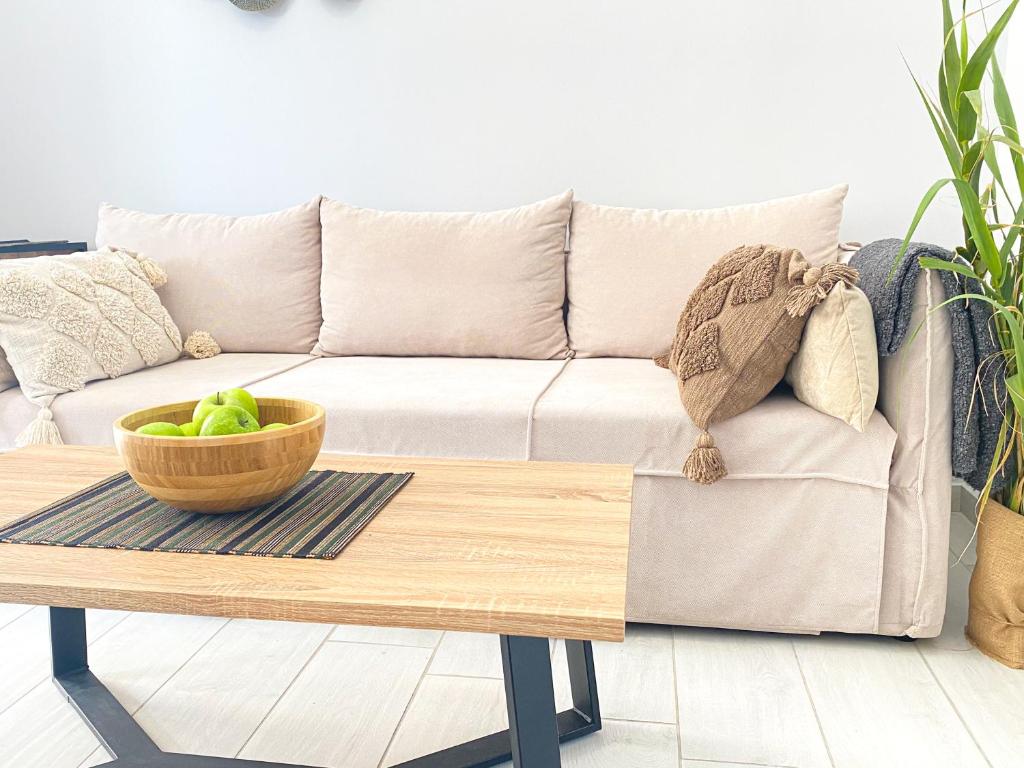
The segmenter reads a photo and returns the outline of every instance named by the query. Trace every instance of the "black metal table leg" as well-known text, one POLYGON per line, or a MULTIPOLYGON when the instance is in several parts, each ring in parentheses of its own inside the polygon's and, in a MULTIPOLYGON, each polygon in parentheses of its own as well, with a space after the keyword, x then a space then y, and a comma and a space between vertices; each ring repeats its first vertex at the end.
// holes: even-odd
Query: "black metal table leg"
POLYGON ((106 750, 116 757, 127 755, 137 759, 154 758, 160 754, 159 749, 110 692, 88 669, 85 609, 50 607, 50 634, 53 675, 54 681, 92 730, 106 750))
MULTIPOLYGON (((555 714, 558 743, 563 743, 600 730, 601 722, 592 648, 590 641, 566 640, 568 670, 574 707, 555 714)), ((510 729, 485 736, 429 755, 404 762, 391 768, 487 768, 513 759, 512 737, 510 729)), ((535 650, 540 647, 534 643, 534 661, 542 670, 546 669, 547 679, 551 679, 547 640, 539 640, 543 644, 544 658, 535 650)), ((511 637, 513 648, 518 647, 518 642, 532 638, 511 637)), ((518 722, 520 739, 530 737, 518 722)), ((502 636, 503 664, 506 647, 506 638, 502 636)), ((506 667, 506 693, 507 697, 510 684, 506 667)), ((513 704, 509 702, 511 726, 513 704)), ((531 763, 526 763, 524 768, 532 768, 531 763)), ((521 663, 518 653, 512 652, 521 663)))
MULTIPOLYGON (((510 728, 402 764, 395 768, 487 768, 512 759, 516 768, 560 768, 559 744, 601 729, 601 724, 592 649, 589 641, 565 640, 573 708, 556 714, 548 639, 502 635, 501 648, 510 728)), ((50 611, 50 635, 54 681, 114 759, 106 765, 122 768, 304 768, 296 765, 240 759, 162 752, 88 667, 86 624, 84 609, 52 607, 50 611)))
POLYGON ((589 727, 588 733, 601 728, 601 721, 593 656, 592 643, 576 640, 566 640, 565 643, 573 705, 573 712, 580 720, 580 727, 589 727))
POLYGON ((512 759, 515 768, 560 768, 559 740, 555 708, 549 642, 546 638, 518 637, 501 635, 501 647, 512 759))

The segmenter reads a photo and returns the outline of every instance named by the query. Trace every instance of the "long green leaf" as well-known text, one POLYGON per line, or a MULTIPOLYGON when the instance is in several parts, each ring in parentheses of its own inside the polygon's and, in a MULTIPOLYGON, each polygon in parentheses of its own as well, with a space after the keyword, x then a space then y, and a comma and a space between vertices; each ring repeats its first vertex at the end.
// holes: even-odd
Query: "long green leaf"
MULTIPOLYGON (((960 65, 962 70, 966 68, 968 61, 968 39, 966 4, 966 0, 962 4, 962 13, 960 19, 960 65)), ((965 90, 958 87, 958 92, 965 90)), ((963 79, 963 74, 961 74, 961 83, 963 79)))
POLYGON ((1007 136, 993 133, 988 137, 991 141, 1000 143, 1006 146, 1015 154, 1020 155, 1024 155, 1024 145, 1021 145, 1018 141, 1007 136))
POLYGON ((974 89, 976 90, 966 91, 962 94, 962 98, 966 98, 967 100, 978 115, 982 114, 983 111, 982 100, 980 89, 974 89))
POLYGON ((974 137, 978 122, 978 113, 971 102, 969 98, 960 98, 956 108, 957 112, 956 135, 958 140, 962 142, 970 141, 974 137))
POLYGON ((960 176, 965 179, 970 179, 975 172, 978 164, 981 160, 982 152, 984 148, 984 142, 979 140, 970 145, 970 146, 964 154, 961 167, 960 176))
POLYGON ((943 22, 943 59, 940 67, 939 88, 940 103, 945 111, 948 122, 952 125, 957 125, 957 116, 955 108, 956 95, 958 91, 961 72, 960 62, 957 50, 957 42, 955 34, 949 0, 942 0, 943 22))
POLYGON ((946 155, 951 171, 955 174, 961 174, 963 156, 956 139, 944 130, 943 123, 937 114, 938 110, 913 73, 904 58, 905 64, 929 116, 935 132, 946 155))
POLYGON ((920 203, 915 213, 910 226, 898 252, 891 271, 890 276, 904 256, 912 237, 918 226, 924 214, 930 206, 938 192, 946 185, 952 182, 952 179, 946 178, 934 183, 925 194, 920 203))
POLYGON ((1024 379, 1019 371, 1014 375, 1005 379, 1005 383, 1007 391, 1018 414, 1024 415, 1024 379))
POLYGON ((1019 189, 1019 194, 1024 199, 1024 146, 1009 138, 998 134, 993 133, 987 135, 989 140, 984 151, 985 162, 1008 202, 1012 207, 1016 207, 1016 203, 1011 196, 1005 184, 994 145, 998 143, 1008 147, 1019 189))
POLYGON ((1005 321, 1011 335, 1015 365, 1017 373, 1024 372, 1024 333, 1018 319, 1019 311, 1014 307, 1008 307, 1004 304, 988 296, 974 293, 963 293, 940 302, 936 308, 942 307, 955 301, 964 300, 977 300, 982 301, 992 306, 994 311, 1005 321))
MULTIPOLYGON (((1020 137, 1014 112, 998 63, 997 58, 993 57, 991 69, 993 86, 993 103, 1004 134, 1008 140, 1019 143, 1020 137)), ((1024 154, 1011 151, 1011 160, 1022 200, 1024 200, 1024 154)))
POLYGON ((1011 0, 1010 4, 988 32, 977 47, 964 68, 958 89, 961 94, 979 88, 994 52, 999 38, 1006 27, 1016 8, 1019 0, 1011 0))
POLYGON ((993 285, 997 287, 1001 286, 1004 272, 1003 264, 999 256, 999 251, 991 231, 988 228, 984 212, 974 189, 965 181, 961 179, 954 179, 950 181, 954 186, 960 201, 964 217, 979 255, 992 277, 993 285))
POLYGON ((939 104, 946 122, 952 125, 956 125, 957 119, 950 101, 944 64, 940 62, 937 78, 937 88, 939 99, 939 104))
POLYGON ((955 272, 971 278, 977 279, 980 277, 968 265, 957 262, 953 262, 933 257, 921 256, 918 260, 921 267, 931 269, 955 272))
POLYGON ((993 58, 991 62, 991 69, 993 85, 993 103, 1002 128, 1007 137, 1014 141, 1019 141, 1019 134, 1014 112, 997 58, 993 58))
POLYGON ((1021 225, 1024 224, 1024 202, 1018 208, 1012 224, 1009 228, 1003 243, 1000 248, 1000 259, 1005 263, 1007 262, 1014 246, 1020 234, 1021 225))
MULTIPOLYGON (((1011 205, 1013 204, 1008 191, 1005 185, 995 149, 994 141, 986 140, 983 151, 983 155, 985 163, 1002 192, 1011 205)), ((987 139, 992 138, 990 134, 987 139)))

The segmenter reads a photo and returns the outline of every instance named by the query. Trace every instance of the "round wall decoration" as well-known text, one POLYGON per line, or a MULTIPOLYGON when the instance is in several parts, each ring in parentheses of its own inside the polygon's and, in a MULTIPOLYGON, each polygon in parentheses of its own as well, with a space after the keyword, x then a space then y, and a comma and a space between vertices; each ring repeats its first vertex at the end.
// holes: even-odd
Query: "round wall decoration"
POLYGON ((263 11, 273 7, 279 0, 230 0, 234 5, 242 10, 251 11, 263 11))

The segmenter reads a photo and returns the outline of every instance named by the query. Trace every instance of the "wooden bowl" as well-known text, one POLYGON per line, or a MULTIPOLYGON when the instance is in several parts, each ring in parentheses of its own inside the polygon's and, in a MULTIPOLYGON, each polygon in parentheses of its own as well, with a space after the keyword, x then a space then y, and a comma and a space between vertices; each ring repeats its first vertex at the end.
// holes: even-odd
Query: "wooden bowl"
POLYGON ((298 482, 310 468, 319 453, 325 431, 325 413, 321 406, 304 400, 277 398, 257 398, 262 424, 281 422, 290 426, 273 430, 212 437, 170 437, 139 434, 134 430, 147 423, 165 421, 180 424, 190 420, 197 401, 180 402, 141 410, 120 417, 113 425, 115 444, 128 472, 139 485, 154 497, 178 509, 208 513, 225 513, 245 510, 277 498, 298 482))

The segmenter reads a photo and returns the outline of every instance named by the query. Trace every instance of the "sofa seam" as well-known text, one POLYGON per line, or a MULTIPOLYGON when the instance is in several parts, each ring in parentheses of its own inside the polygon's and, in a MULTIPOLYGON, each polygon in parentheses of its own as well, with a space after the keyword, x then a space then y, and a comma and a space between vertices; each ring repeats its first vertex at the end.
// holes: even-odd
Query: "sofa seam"
POLYGON ((532 400, 528 410, 525 440, 524 460, 528 461, 532 460, 533 437, 536 408, 542 399, 566 369, 575 356, 575 351, 570 349, 558 368, 532 400))
MULTIPOLYGON (((842 304, 842 311, 848 337, 853 348, 857 382, 858 401, 857 405, 858 409, 858 421, 862 426, 866 426, 865 409, 863 394, 863 362, 859 354, 859 350, 853 342, 853 332, 850 320, 848 302, 844 291, 840 290, 839 297, 842 304)), ((870 418, 870 414, 866 415, 870 418)))
MULTIPOLYGON (((865 487, 888 492, 892 486, 886 482, 877 482, 858 479, 832 473, 820 472, 799 472, 797 473, 731 473, 720 480, 723 481, 778 480, 826 480, 845 484, 865 487)), ((685 479, 683 474, 676 470, 639 469, 634 467, 634 476, 673 478, 685 479)))
POLYGON ((875 611, 873 633, 878 634, 881 623, 881 609, 884 590, 885 564, 885 555, 887 540, 888 503, 891 490, 891 486, 882 496, 881 500, 878 557, 878 564, 876 576, 875 611))
POLYGON ((321 358, 308 353, 309 355, 308 359, 301 360, 284 368, 276 370, 267 374, 248 381, 245 381, 239 384, 240 387, 247 387, 268 380, 285 373, 312 362, 321 358))
POLYGON ((928 385, 924 387, 924 414, 923 435, 918 462, 915 495, 915 500, 921 532, 921 549, 918 582, 915 592, 911 620, 914 625, 922 623, 919 614, 920 603, 926 569, 929 538, 923 507, 924 478, 931 426, 931 383, 933 376, 933 357, 932 353, 933 329, 932 310, 934 309, 933 294, 934 283, 931 271, 925 271, 927 291, 925 322, 925 372, 928 385))

